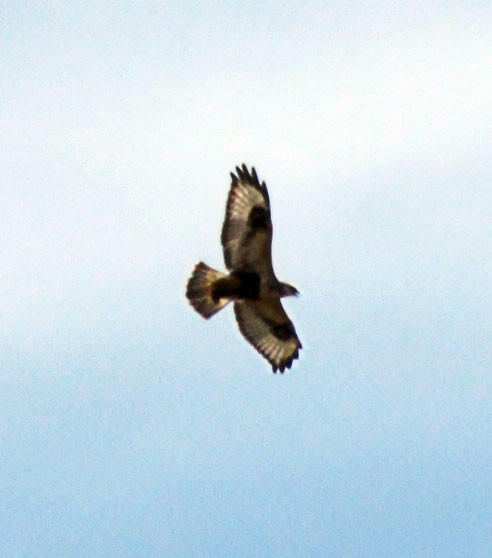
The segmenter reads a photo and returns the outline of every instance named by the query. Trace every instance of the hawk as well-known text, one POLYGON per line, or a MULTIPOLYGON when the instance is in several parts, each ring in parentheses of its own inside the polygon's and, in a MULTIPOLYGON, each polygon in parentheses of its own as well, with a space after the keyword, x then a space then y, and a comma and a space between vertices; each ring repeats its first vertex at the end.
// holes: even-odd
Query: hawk
POLYGON ((282 373, 292 365, 293 360, 298 358, 302 346, 293 324, 282 306, 281 298, 299 294, 296 288, 277 279, 273 269, 271 248, 272 240, 272 226, 269 196, 265 182, 260 182, 253 166, 251 171, 243 164, 241 168, 236 166, 236 174, 231 173, 232 180, 228 197, 221 237, 225 262, 229 275, 218 271, 201 262, 196 265, 187 284, 186 295, 194 309, 207 320, 232 301, 237 322, 243 336, 271 365, 274 373, 278 370, 282 373))

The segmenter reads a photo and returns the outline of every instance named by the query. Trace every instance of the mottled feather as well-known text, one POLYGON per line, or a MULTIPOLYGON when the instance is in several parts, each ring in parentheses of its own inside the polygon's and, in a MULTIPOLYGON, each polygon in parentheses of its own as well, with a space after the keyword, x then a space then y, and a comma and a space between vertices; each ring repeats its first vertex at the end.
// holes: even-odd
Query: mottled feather
POLYGON ((250 173, 244 164, 241 168, 236 166, 236 174, 231 173, 232 180, 227 202, 225 220, 223 225, 221 238, 226 266, 228 270, 245 270, 274 275, 271 255, 272 229, 268 191, 264 182, 260 183, 254 167, 250 173))
POLYGON ((239 328, 244 337, 252 344, 255 349, 269 361, 275 373, 279 369, 281 373, 287 368, 291 367, 293 360, 297 359, 302 345, 297 335, 294 327, 287 315, 279 299, 275 299, 267 302, 259 300, 247 300, 235 302, 234 309, 239 328))

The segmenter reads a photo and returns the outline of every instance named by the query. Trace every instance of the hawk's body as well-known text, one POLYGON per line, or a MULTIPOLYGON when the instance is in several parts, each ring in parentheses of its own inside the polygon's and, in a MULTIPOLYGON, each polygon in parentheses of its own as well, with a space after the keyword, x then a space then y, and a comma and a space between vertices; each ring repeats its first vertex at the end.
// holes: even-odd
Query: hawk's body
POLYGON ((302 346, 293 325, 282 306, 280 298, 299 294, 295 288, 278 280, 274 273, 271 254, 272 228, 268 191, 264 182, 260 183, 253 167, 251 172, 244 166, 236 168, 236 174, 231 173, 232 182, 228 198, 221 238, 226 266, 230 273, 226 275, 211 268, 202 262, 197 265, 188 283, 186 295, 195 309, 205 318, 209 318, 233 300, 236 318, 242 334, 271 364, 274 372, 291 367, 293 360, 297 358, 302 346))

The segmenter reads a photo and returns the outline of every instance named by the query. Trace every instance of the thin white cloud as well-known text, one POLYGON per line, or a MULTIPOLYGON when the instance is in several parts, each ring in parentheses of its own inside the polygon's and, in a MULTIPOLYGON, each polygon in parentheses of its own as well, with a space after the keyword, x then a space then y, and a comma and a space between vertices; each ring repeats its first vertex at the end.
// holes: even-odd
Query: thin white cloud
MULTIPOLYGON (((203 245, 217 240, 230 167, 243 161, 255 165, 271 186, 276 216, 282 222, 302 222, 309 237, 306 213, 307 193, 323 214, 334 189, 370 191, 374 187, 366 177, 401 177, 401 169, 424 167, 448 174, 489 157, 492 120, 492 44, 483 11, 432 8, 424 25, 420 11, 375 9, 326 11, 324 5, 314 3, 293 17, 282 17, 274 34, 261 33, 238 40, 236 28, 203 26, 214 19, 202 11, 186 33, 187 49, 169 51, 163 38, 161 58, 153 51, 152 65, 146 67, 147 39, 132 66, 113 71, 111 60, 123 62, 114 47, 93 49, 86 41, 77 67, 77 40, 88 39, 89 28, 78 27, 65 55, 52 38, 23 67, 51 71, 22 75, 17 89, 9 84, 8 109, 1 114, 2 129, 10 131, 1 138, 2 183, 9 185, 0 193, 4 235, 2 277, 9 295, 1 304, 7 315, 36 313, 36 308, 50 308, 56 315, 74 293, 94 304, 94 295, 117 278, 136 278, 146 269, 171 265, 166 281, 179 282, 175 262, 185 261, 184 246, 196 257, 196 218, 200 216, 203 245), (235 37, 237 49, 227 49, 226 38, 235 37), (292 39, 303 28, 306 42, 292 39), (259 66, 245 64, 250 56, 259 66), (55 54, 50 67, 50 48, 55 54), (192 33, 201 24, 201 34, 192 33)), ((297 231, 279 227, 275 238, 283 240, 297 231)), ((245 24, 251 32, 260 22, 251 15, 245 24)), ((222 13, 221 25, 235 13, 222 13)), ((218 245, 211 258, 221 257, 218 245)))

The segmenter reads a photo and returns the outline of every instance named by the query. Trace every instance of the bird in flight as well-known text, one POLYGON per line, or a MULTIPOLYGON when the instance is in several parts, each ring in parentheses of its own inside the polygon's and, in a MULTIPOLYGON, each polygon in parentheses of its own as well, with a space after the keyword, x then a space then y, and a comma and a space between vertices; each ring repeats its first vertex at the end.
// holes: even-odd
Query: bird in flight
POLYGON ((231 173, 232 180, 227 202, 221 237, 225 263, 230 274, 219 272, 201 261, 196 265, 187 284, 186 296, 193 307, 199 314, 208 319, 232 301, 237 322, 243 336, 271 365, 274 373, 278 370, 283 373, 286 368, 291 368, 293 360, 298 358, 302 345, 291 322, 282 305, 280 298, 299 294, 295 287, 279 281, 274 273, 272 261, 272 226, 269 196, 265 182, 260 182, 253 166, 250 172, 244 163, 241 168, 236 166, 236 173, 231 173))

